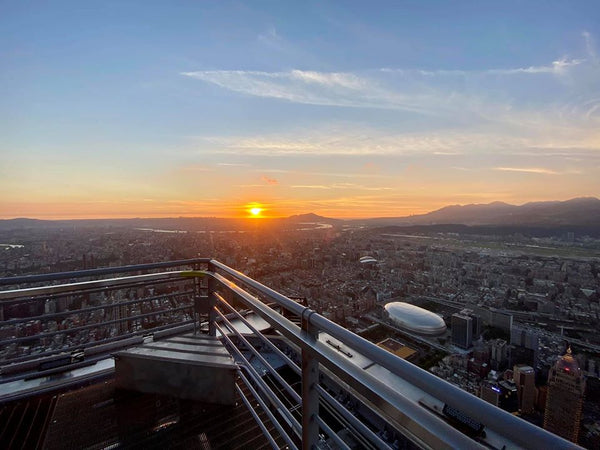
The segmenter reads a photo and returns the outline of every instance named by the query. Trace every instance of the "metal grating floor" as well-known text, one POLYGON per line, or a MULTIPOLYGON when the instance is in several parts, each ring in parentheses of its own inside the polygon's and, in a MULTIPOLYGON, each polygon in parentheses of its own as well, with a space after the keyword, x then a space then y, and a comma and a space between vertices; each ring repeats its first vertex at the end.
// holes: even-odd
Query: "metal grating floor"
MULTIPOLYGON (((115 390, 114 381, 110 380, 55 396, 32 398, 26 401, 10 403, 0 406, 0 448, 84 449, 128 448, 195 449, 269 449, 270 445, 243 402, 238 401, 234 407, 180 400, 165 396, 115 390)), ((286 446, 264 414, 257 412, 282 449, 286 446)), ((248 391, 244 390, 246 395, 251 397, 248 391)))

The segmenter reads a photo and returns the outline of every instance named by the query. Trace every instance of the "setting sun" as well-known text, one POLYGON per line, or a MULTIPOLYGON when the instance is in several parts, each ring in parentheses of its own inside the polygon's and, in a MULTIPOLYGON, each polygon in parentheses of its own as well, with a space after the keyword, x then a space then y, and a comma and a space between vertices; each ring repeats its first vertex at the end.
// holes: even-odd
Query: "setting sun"
POLYGON ((250 209, 250 213, 254 216, 256 217, 259 216, 262 210, 263 209, 256 207, 254 207, 250 209))

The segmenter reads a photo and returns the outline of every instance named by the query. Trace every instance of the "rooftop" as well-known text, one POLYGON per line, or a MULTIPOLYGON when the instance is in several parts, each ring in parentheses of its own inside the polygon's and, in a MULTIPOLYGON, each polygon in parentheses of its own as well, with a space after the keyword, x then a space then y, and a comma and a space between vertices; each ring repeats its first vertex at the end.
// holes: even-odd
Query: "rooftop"
POLYGON ((421 334, 434 335, 441 334, 446 331, 446 326, 444 321, 440 316, 425 309, 405 302, 392 302, 385 305, 385 309, 393 321, 403 328, 413 332, 421 334))

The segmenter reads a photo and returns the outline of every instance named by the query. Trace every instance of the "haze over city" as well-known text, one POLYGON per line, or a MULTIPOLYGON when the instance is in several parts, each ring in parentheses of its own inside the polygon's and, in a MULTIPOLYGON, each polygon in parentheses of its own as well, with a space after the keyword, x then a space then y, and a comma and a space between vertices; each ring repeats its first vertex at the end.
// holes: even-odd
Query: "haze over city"
POLYGON ((255 207, 256 216, 280 217, 311 212, 327 217, 352 218, 422 214, 448 205, 504 201, 512 204, 600 196, 600 8, 597 2, 503 2, 499 3, 459 2, 302 2, 297 4, 273 2, 208 2, 91 4, 69 1, 54 3, 4 2, 0 8, 0 136, 0 218, 28 217, 45 219, 192 216, 244 217, 255 207))

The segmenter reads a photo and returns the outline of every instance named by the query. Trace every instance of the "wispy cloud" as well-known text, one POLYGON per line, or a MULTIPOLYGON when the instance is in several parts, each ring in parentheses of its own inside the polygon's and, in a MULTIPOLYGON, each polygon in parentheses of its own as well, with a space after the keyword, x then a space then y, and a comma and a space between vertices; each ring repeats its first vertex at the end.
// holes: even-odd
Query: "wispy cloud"
POLYGON ((296 189, 315 189, 326 190, 331 189, 331 186, 321 185, 292 185, 291 188, 296 189))
POLYGON ((220 162, 222 163, 217 163, 217 166, 232 167, 250 167, 251 165, 247 163, 228 163, 220 162))
POLYGON ((332 183, 334 184, 322 185, 291 185, 290 187, 293 189, 308 189, 331 190, 335 190, 333 189, 348 191, 391 191, 395 189, 391 187, 371 186, 367 186, 358 184, 350 183, 332 183))
MULTIPOLYGON (((385 87, 376 80, 366 76, 352 73, 324 72, 294 70, 287 72, 235 71, 221 71, 206 71, 184 72, 180 75, 208 82, 232 91, 254 96, 284 100, 296 103, 327 106, 372 108, 405 110, 429 114, 435 112, 425 94, 408 94, 385 87)), ((438 104, 438 109, 442 108, 442 104, 438 104)))
POLYGON ((560 75, 564 73, 568 68, 579 65, 587 61, 584 59, 569 59, 563 58, 552 62, 552 64, 544 66, 530 66, 525 68, 505 69, 492 69, 484 71, 481 73, 490 74, 510 75, 517 74, 553 74, 560 75))
MULTIPOLYGON (((544 119, 537 123, 527 122, 521 126, 510 124, 484 130, 457 129, 427 130, 420 132, 395 132, 351 123, 343 125, 316 127, 312 129, 293 129, 283 133, 248 136, 206 137, 204 146, 212 152, 240 156, 248 155, 263 156, 291 156, 295 155, 320 156, 390 156, 429 155, 441 158, 450 158, 476 154, 496 153, 521 155, 540 154, 590 157, 599 150, 600 129, 575 124, 561 123, 559 119, 554 120, 544 119)), ((591 115, 596 111, 596 103, 588 108, 591 115)))
MULTIPOLYGON (((305 70, 275 71, 227 70, 206 70, 182 72, 183 76, 203 81, 240 94, 287 101, 300 104, 403 111, 433 116, 464 124, 500 123, 523 127, 531 126, 531 121, 546 122, 550 119, 565 121, 591 120, 598 114, 595 104, 583 109, 583 103, 600 90, 600 67, 592 36, 585 30, 582 34, 586 49, 585 55, 579 57, 563 56, 547 64, 508 68, 493 68, 477 70, 428 70, 388 68, 350 72, 328 72, 305 70)), ((274 29, 265 35, 276 40, 277 35, 274 29)))
POLYGON ((414 69, 410 70, 391 68, 382 68, 378 70, 383 73, 397 74, 407 76, 413 76, 420 75, 426 77, 441 77, 445 76, 462 77, 472 76, 499 75, 534 74, 562 74, 567 68, 584 63, 587 59, 569 59, 564 57, 546 65, 522 67, 502 69, 496 68, 477 70, 422 70, 414 69))
MULTIPOLYGON (((577 156, 589 161, 600 153, 600 66, 592 37, 588 31, 581 33, 586 48, 581 55, 566 55, 546 64, 535 64, 512 68, 494 68, 478 70, 447 70, 381 69, 350 72, 325 72, 305 70, 276 71, 220 70, 186 72, 182 75, 249 96, 283 100, 300 104, 339 107, 379 109, 358 122, 327 123, 310 128, 289 129, 285 131, 234 136, 204 136, 200 151, 231 155, 235 158, 247 156, 289 157, 299 155, 319 157, 326 156, 403 156, 424 155, 450 160, 471 155, 494 154, 510 155, 577 156), (379 124, 378 117, 398 121, 392 127, 379 124), (391 114, 389 110, 401 112, 398 116, 391 114)), ((496 164, 507 164, 498 170, 552 174, 528 169, 520 169, 507 163, 496 164)), ((275 29, 264 37, 277 40, 275 29)), ((459 167, 467 166, 464 162, 452 161, 459 167)))
POLYGON ((507 167, 497 167, 493 169, 499 171, 515 172, 530 173, 534 174, 555 175, 559 174, 556 171, 544 168, 529 168, 507 167))

